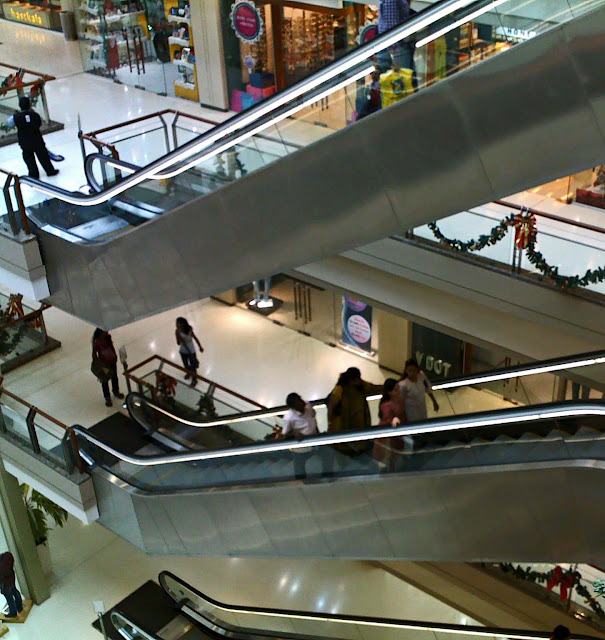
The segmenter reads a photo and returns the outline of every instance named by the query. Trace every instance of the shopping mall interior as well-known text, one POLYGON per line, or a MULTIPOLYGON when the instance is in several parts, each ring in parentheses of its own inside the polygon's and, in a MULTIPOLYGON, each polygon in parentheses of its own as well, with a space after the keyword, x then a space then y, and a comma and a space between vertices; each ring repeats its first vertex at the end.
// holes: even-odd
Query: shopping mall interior
POLYGON ((219 638, 325 640, 591 640, 605 637, 605 95, 605 0, 275 0, 0 0, 0 637, 17 640, 206 640, 219 638))

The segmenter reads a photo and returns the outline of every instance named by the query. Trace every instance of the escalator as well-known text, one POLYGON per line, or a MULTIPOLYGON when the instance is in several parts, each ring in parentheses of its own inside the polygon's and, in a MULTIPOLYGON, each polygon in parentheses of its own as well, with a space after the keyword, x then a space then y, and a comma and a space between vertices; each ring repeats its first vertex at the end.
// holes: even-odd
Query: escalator
POLYGON ((67 191, 34 179, 22 178, 30 218, 36 226, 51 291, 50 301, 57 307, 108 329, 192 300, 196 300, 262 276, 298 266, 600 163, 605 149, 605 80, 602 73, 605 21, 605 0, 570 0, 550 2, 539 0, 445 0, 432 4, 395 29, 353 51, 301 81, 142 168, 96 155, 87 162, 89 181, 101 189, 88 195, 67 191), (461 56, 446 78, 421 86, 410 96, 359 121, 353 122, 356 99, 370 83, 370 75, 397 46, 424 48, 457 28, 478 22, 505 36, 501 47, 461 56), (315 135, 314 112, 329 95, 331 107, 342 111, 342 128, 324 130, 320 139, 315 135), (227 177, 223 166, 232 159, 239 168, 227 177), (301 136, 314 126, 313 136, 301 136))
MULTIPOLYGON (((325 432, 303 441, 271 439, 273 425, 285 407, 221 416, 202 423, 179 417, 165 406, 135 392, 127 397, 128 412, 140 426, 140 433, 132 432, 128 447, 104 439, 98 432, 75 426, 83 456, 92 470, 101 523, 148 553, 166 555, 277 557, 319 557, 459 561, 526 561, 603 563, 602 524, 599 508, 605 486, 605 401, 562 401, 441 418, 390 428, 380 426, 364 431, 325 432), (175 447, 167 446, 166 433, 175 433, 175 447), (188 430, 201 433, 197 439, 187 435, 188 430), (378 448, 387 448, 388 456, 377 454, 378 448), (203 440, 205 430, 215 438, 203 440), (153 438, 162 429, 162 439, 153 438)), ((483 374, 486 381, 520 375, 519 368, 483 374)), ((527 371, 561 371, 565 364, 523 365, 527 371)), ((481 383, 477 376, 450 382, 449 391, 481 383)), ((602 366, 602 355, 579 360, 602 366)), ((315 404, 321 420, 322 400, 315 404)))
MULTIPOLYGON (((334 613, 314 612, 230 605, 213 599, 170 572, 162 571, 158 578, 158 584, 151 581, 113 608, 107 616, 106 629, 110 638, 117 640, 214 640, 218 638, 231 638, 246 640, 270 638, 308 640, 403 640, 410 637, 422 640, 442 637, 454 640, 469 640, 477 637, 483 640, 547 640, 550 634, 527 630, 490 628, 478 626, 447 624, 334 613)), ((590 637, 573 633, 574 640, 595 640, 590 637)))

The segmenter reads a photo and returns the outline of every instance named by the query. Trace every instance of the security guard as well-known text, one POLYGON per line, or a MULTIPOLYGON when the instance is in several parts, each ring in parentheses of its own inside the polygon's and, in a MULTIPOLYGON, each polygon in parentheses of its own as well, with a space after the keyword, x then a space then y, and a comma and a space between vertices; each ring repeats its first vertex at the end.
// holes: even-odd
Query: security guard
POLYGON ((60 172, 54 168, 40 130, 42 121, 39 115, 31 107, 31 103, 28 97, 23 96, 19 98, 19 106, 21 110, 8 119, 7 125, 17 127, 18 142, 22 150, 23 158, 28 168, 29 176, 35 178, 39 178, 39 172, 36 160, 36 156, 49 177, 57 175, 60 172))

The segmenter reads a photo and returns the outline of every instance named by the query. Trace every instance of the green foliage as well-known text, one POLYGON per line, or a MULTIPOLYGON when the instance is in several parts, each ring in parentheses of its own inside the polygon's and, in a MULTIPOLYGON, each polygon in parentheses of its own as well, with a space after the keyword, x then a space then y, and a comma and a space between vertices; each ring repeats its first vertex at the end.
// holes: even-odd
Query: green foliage
POLYGON ((48 535, 52 527, 49 523, 49 519, 53 521, 55 526, 63 527, 67 520, 68 516, 68 512, 46 497, 25 484, 22 487, 23 498, 27 509, 28 518, 34 536, 35 544, 39 545, 47 543, 48 535))
MULTIPOLYGON (((0 357, 5 357, 12 353, 18 345, 22 338, 24 328, 23 323, 19 323, 12 326, 10 331, 5 329, 0 329, 0 357)), ((4 310, 0 309, 0 325, 8 322, 13 319, 4 310)))
POLYGON ((598 595, 600 597, 605 597, 605 580, 603 579, 596 579, 593 584, 593 587, 595 591, 598 595))
MULTIPOLYGON (((563 276, 559 274, 558 267, 549 265, 542 253, 536 249, 536 234, 534 233, 530 238, 528 245, 525 250, 529 262, 544 275, 555 283, 558 288, 569 289, 605 281, 605 266, 587 270, 584 275, 563 276)), ((428 224, 434 235, 441 244, 461 253, 475 252, 483 249, 488 246, 494 245, 505 237, 509 229, 515 226, 516 214, 511 214, 505 218, 487 234, 482 234, 476 239, 465 241, 446 237, 441 231, 435 221, 428 224)))

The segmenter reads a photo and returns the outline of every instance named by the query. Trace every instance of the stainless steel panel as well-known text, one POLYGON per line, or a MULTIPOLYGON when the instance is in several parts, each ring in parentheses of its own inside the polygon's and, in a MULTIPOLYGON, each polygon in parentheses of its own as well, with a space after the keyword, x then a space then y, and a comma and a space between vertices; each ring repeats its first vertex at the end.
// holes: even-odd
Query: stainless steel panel
POLYGON ((604 562, 602 500, 605 484, 605 462, 589 464, 574 461, 491 467, 449 470, 442 472, 400 474, 396 476, 368 476, 333 482, 186 492, 152 497, 137 493, 101 471, 94 472, 102 524, 151 553, 205 556, 276 557, 332 557, 337 558, 463 561, 604 562), (175 531, 184 545, 184 551, 169 542, 175 531))
POLYGON ((317 554, 326 557, 330 555, 330 550, 324 535, 314 517, 309 515, 310 509, 303 492, 297 487, 283 489, 278 492, 264 491, 250 492, 250 499, 263 524, 277 555, 292 556, 307 556, 317 554), (285 502, 289 506, 284 509, 285 502))
POLYGON ((53 304, 108 329, 186 302, 202 298, 265 275, 278 272, 373 241, 404 228, 424 223, 598 163, 604 159, 605 78, 600 63, 604 56, 604 7, 451 77, 430 88, 240 180, 158 218, 114 240, 98 246, 73 245, 39 230, 53 304))

